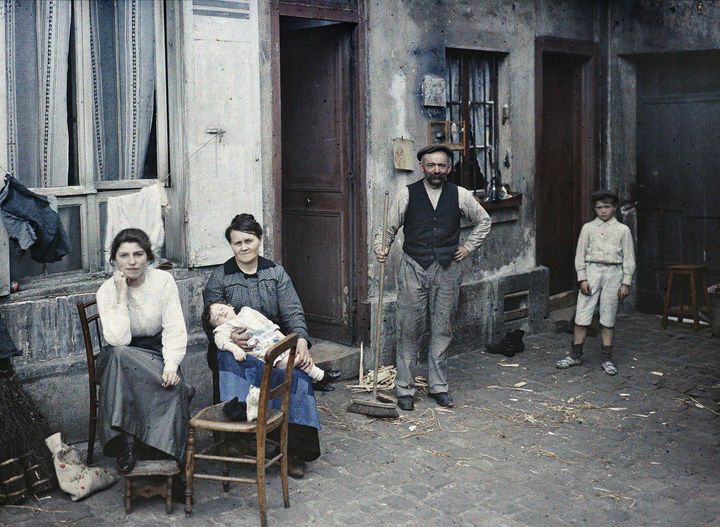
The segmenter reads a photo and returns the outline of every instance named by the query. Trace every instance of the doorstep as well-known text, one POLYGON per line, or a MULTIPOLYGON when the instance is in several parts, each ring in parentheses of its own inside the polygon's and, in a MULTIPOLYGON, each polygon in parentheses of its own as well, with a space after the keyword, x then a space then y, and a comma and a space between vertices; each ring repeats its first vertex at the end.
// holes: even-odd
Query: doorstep
POLYGON ((317 366, 325 369, 335 369, 341 372, 340 380, 343 380, 357 377, 359 369, 360 355, 360 348, 356 346, 348 346, 326 340, 312 339, 313 343, 311 353, 314 361, 317 366))

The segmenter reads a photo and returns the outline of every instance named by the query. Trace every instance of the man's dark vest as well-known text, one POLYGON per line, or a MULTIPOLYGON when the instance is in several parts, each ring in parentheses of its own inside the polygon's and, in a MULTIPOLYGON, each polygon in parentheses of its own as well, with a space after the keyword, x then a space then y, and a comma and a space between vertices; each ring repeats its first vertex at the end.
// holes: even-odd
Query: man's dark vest
POLYGON ((404 240, 403 251, 411 257, 426 270, 436 260, 444 267, 448 267, 451 262, 459 244, 461 211, 458 202, 458 187, 454 184, 447 181, 444 185, 435 210, 426 192, 423 180, 408 185, 409 195, 409 202, 404 218, 404 240))

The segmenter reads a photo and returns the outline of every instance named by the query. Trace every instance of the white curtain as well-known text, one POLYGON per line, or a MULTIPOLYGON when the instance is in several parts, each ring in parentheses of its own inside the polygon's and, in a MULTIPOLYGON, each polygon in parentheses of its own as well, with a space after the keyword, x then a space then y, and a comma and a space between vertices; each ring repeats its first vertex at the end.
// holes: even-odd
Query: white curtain
POLYGON ((43 187, 64 186, 68 184, 69 142, 67 105, 69 50, 72 4, 65 0, 5 0, 6 26, 6 60, 8 115, 8 170, 25 185, 31 187, 43 187))
POLYGON ((151 138, 154 114, 155 66, 154 2, 142 0, 93 0, 90 4, 91 23, 90 44, 95 142, 95 180, 129 180, 158 177, 154 171, 148 171, 145 165, 151 138))

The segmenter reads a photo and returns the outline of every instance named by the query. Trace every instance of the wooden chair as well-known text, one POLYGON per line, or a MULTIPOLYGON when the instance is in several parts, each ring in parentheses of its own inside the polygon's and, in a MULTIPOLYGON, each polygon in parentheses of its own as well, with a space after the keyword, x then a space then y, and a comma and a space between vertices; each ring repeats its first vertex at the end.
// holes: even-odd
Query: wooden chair
POLYGON ((100 318, 97 312, 96 301, 94 300, 86 303, 80 302, 76 303, 80 319, 85 348, 88 374, 89 396, 89 414, 87 464, 91 465, 93 461, 94 446, 96 435, 98 410, 97 385, 95 369, 95 358, 96 354, 90 325, 94 325, 97 343, 98 354, 102 349, 102 340, 100 326, 100 318), (88 315, 88 308, 95 306, 94 310, 95 314, 88 315))
POLYGON ((263 527, 267 526, 265 470, 273 464, 279 462, 282 489, 285 509, 290 506, 289 501, 287 454, 287 444, 289 405, 296 346, 299 335, 292 333, 267 351, 260 390, 257 421, 247 422, 230 421, 223 415, 222 408, 225 403, 219 403, 201 410, 190 420, 187 441, 185 459, 186 489, 186 516, 191 516, 193 505, 193 489, 194 479, 204 479, 222 482, 224 491, 228 491, 230 482, 257 484, 258 504, 261 523, 263 527), (256 455, 228 456, 226 435, 230 433, 249 434, 256 436, 256 455), (270 383, 273 369, 272 365, 278 356, 288 349, 290 353, 283 382, 272 389, 270 383), (220 441, 199 452, 195 452, 196 431, 200 429, 219 433, 220 441), (229 463, 254 464, 256 468, 256 478, 230 477, 229 472, 229 463), (196 460, 223 461, 224 469, 221 476, 196 472, 196 460), (270 459, 266 459, 265 449, 267 433, 280 428, 279 453, 270 459), (281 398, 281 410, 269 409, 269 400, 281 398), (221 455, 209 454, 215 447, 219 447, 221 455))
POLYGON ((705 276, 707 270, 707 266, 699 265, 684 265, 672 265, 668 267, 668 274, 665 292, 663 315, 661 324, 663 328, 666 328, 669 315, 677 315, 679 323, 682 323, 684 318, 691 318, 686 315, 691 315, 694 322, 694 328, 696 331, 700 329, 700 314, 704 311, 710 316, 711 309, 705 276), (689 281, 690 304, 686 306, 684 295, 681 294, 680 303, 678 306, 671 307, 671 294, 675 276, 687 276, 689 281), (697 287, 699 284, 704 294, 705 306, 699 306, 697 296, 697 287))

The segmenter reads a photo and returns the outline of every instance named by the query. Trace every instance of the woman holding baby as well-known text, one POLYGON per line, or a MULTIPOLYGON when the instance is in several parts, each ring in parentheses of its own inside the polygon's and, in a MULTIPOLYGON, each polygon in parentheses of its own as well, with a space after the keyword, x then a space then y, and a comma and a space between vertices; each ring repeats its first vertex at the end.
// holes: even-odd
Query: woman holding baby
MULTIPOLYGON (((325 372, 325 379, 314 384, 305 371, 312 371, 308 329, 301 303, 290 278, 283 267, 259 255, 263 229, 251 214, 236 215, 224 233, 234 255, 211 274, 204 292, 204 304, 224 303, 232 306, 234 312, 225 314, 221 319, 225 320, 244 307, 250 307, 277 325, 283 334, 295 333, 299 335, 296 354, 291 395, 288 442, 288 467, 290 476, 298 478, 304 475, 303 462, 315 460, 320 454, 318 430, 320 426, 313 386, 317 389, 331 389, 329 382, 340 376, 338 372, 325 372)), ((251 385, 259 386, 264 364, 261 360, 252 354, 253 347, 249 345, 250 336, 241 329, 232 334, 232 342, 246 353, 218 350, 213 339, 213 329, 210 323, 214 313, 209 308, 203 322, 209 338, 208 365, 219 374, 219 400, 227 401, 237 397, 244 401, 251 385)), ((277 370, 278 381, 282 379, 282 370, 277 370)))

